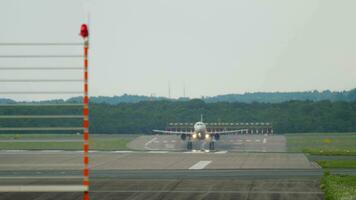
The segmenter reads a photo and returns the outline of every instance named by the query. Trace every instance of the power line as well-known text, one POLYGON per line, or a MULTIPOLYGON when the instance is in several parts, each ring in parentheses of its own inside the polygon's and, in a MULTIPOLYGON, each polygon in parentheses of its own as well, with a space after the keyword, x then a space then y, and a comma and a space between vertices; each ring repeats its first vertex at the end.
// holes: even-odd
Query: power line
POLYGON ((82 115, 0 115, 0 119, 76 119, 80 118, 81 119, 85 117, 82 115))
POLYGON ((74 104, 69 103, 61 104, 62 103, 54 104, 56 103, 52 104, 43 104, 39 103, 35 104, 31 103, 15 103, 13 104, 0 104, 0 107, 28 107, 26 106, 31 107, 40 107, 38 106, 47 107, 55 107, 59 106, 64 107, 76 107, 82 106, 85 104, 73 103, 74 104))
POLYGON ((5 80, 6 79, 1 80, 0 78, 0 82, 83 82, 83 80, 79 79, 52 79, 54 80, 50 79, 41 79, 43 80, 39 79, 13 79, 9 80, 11 79, 5 80))
POLYGON ((13 92, 7 91, 9 92, 0 92, 0 94, 81 94, 84 92, 80 91, 15 91, 17 92, 11 91, 13 92))
POLYGON ((83 46, 83 43, 53 43, 49 42, 51 43, 25 43, 21 42, 23 43, 0 43, 0 46, 83 46))
POLYGON ((83 55, 0 55, 0 58, 83 58, 83 55))
POLYGON ((83 68, 81 67, 0 67, 0 70, 83 70, 83 68))
POLYGON ((2 127, 1 126, 0 131, 79 131, 84 129, 81 127, 2 127))

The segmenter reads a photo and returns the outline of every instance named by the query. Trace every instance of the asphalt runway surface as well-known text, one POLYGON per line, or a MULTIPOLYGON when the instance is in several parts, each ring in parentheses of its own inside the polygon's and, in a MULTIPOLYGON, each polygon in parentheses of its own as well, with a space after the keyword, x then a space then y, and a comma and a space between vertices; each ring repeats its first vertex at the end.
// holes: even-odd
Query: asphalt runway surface
MULTIPOLYGON (((209 152, 203 151, 185 152, 185 143, 175 136, 148 136, 140 137, 130 143, 130 147, 138 150, 126 151, 94 151, 90 152, 91 184, 90 191, 92 199, 122 199, 127 200, 160 199, 164 200, 179 199, 217 199, 270 200, 279 199, 304 200, 325 199, 320 187, 320 178, 324 172, 314 162, 310 162, 304 154, 294 153, 286 153, 286 142, 283 136, 250 135, 252 136, 229 136, 216 143, 216 151, 209 152)), ((82 151, 0 151, 0 191, 2 186, 15 185, 80 185, 82 181, 82 151)), ((0 192, 0 199, 22 199, 35 200, 58 199, 82 199, 82 192, 67 192, 63 193, 51 192, 0 192)), ((199 148, 201 144, 197 144, 199 148)))
MULTIPOLYGON (((192 169, 218 169, 222 170, 227 169, 308 169, 319 168, 314 162, 310 162, 304 154, 298 153, 251 153, 219 151, 217 152, 179 152, 157 151, 139 152, 131 151, 109 151, 105 152, 94 152, 90 153, 91 163, 90 168, 94 170, 134 170, 153 169, 164 170, 181 169, 185 170, 192 169)), ((9 151, 2 151, 0 154, 0 170, 74 170, 82 168, 82 153, 77 151, 23 151, 19 152, 9 151)))
MULTIPOLYGON (((284 136, 274 135, 266 135, 233 135, 221 136, 221 139, 215 142, 215 148, 217 151, 222 150, 234 151, 245 152, 286 152, 286 139, 284 136)), ((186 141, 182 141, 179 136, 173 135, 153 135, 151 136, 142 136, 136 139, 129 144, 129 148, 137 150, 157 150, 180 151, 186 151, 186 141)), ((209 145, 201 141, 197 141, 193 143, 193 148, 198 150, 203 149, 207 149, 209 145)))

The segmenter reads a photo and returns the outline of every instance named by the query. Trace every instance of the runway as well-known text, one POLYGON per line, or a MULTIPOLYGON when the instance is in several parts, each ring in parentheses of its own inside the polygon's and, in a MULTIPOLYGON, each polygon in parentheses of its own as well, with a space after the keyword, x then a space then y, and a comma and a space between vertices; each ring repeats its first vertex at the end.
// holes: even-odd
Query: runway
MULTIPOLYGON (((220 200, 241 199, 243 200, 288 199, 314 200, 323 199, 323 194, 319 187, 319 181, 311 178, 277 179, 270 180, 266 179, 251 180, 242 178, 238 179, 231 178, 223 179, 204 179, 204 180, 192 178, 176 179, 121 179, 93 178, 90 192, 91 199, 110 200, 131 200, 150 199, 148 200, 162 199, 166 200, 173 199, 181 200, 186 199, 220 200)), ((0 199, 15 199, 38 200, 48 199, 75 200, 82 200, 82 193, 0 193, 0 199)), ((44 180, 26 180, 33 184, 43 184, 44 180)), ((56 180, 56 184, 69 184, 69 180, 56 180)))
MULTIPOLYGON (((201 169, 218 169, 222 170, 227 169, 308 169, 319 168, 314 162, 310 162, 304 154, 298 153, 253 153, 231 152, 224 151, 222 152, 182 152, 154 151, 143 152, 112 151, 108 152, 94 152, 90 153, 91 161, 90 169, 97 170, 141 170, 148 169, 157 170, 180 169, 186 170, 201 169), (200 166, 201 161, 206 164, 200 166)), ((74 151, 24 151, 16 152, 10 151, 0 152, 0 170, 74 170, 82 168, 82 153, 74 151)))
MULTIPOLYGON (((90 151, 91 185, 90 190, 92 199, 122 199, 126 200, 161 199, 165 200, 178 199, 219 199, 272 200, 279 199, 306 200, 323 199, 324 195, 320 188, 320 178, 323 172, 316 163, 309 161, 305 155, 300 153, 286 153, 286 144, 284 136, 271 136, 260 135, 256 136, 229 136, 217 142, 216 151, 186 151, 184 142, 175 136, 142 136, 131 142, 129 146, 133 150, 123 151, 90 151)), ((45 150, 41 151, 0 151, 0 185, 80 185, 82 181, 82 151, 45 150)), ((56 199, 82 199, 82 193, 73 192, 63 193, 29 193, 25 192, 19 193, 0 192, 0 199, 24 199, 33 200, 56 199)))
MULTIPOLYGON (((284 136, 274 135, 266 135, 233 135, 221 136, 220 140, 216 141, 215 146, 217 151, 222 150, 234 151, 241 152, 286 152, 286 139, 284 136)), ((154 135, 150 136, 142 136, 131 142, 128 146, 132 149, 139 150, 159 150, 178 151, 182 151, 186 150, 186 141, 182 141, 178 136, 174 135, 154 135)), ((195 142, 193 146, 194 149, 199 149, 206 148, 207 144, 204 144, 204 142, 195 142)))

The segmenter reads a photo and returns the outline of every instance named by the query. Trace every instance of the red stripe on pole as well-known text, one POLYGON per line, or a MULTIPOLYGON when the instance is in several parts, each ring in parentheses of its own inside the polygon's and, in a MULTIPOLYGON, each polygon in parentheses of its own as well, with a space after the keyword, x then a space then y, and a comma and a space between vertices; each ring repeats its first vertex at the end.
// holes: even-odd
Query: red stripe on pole
POLYGON ((88 93, 88 84, 86 82, 84 85, 84 92, 87 93, 88 93))
MULTIPOLYGON (((89 145, 88 144, 84 144, 84 152, 87 152, 85 153, 89 152, 89 145)), ((88 164, 87 162, 86 164, 88 164)))
POLYGON ((86 191, 85 193, 84 191, 84 200, 90 200, 89 194, 90 193, 86 191))
POLYGON ((86 168, 84 170, 84 176, 88 177, 89 175, 89 170, 90 169, 86 168))
POLYGON ((88 78, 88 72, 84 72, 84 80, 86 80, 87 82, 88 78))
POLYGON ((89 157, 84 157, 84 164, 87 165, 89 164, 89 157))
POLYGON ((88 61, 85 57, 84 62, 84 66, 86 69, 88 65, 88 61))
POLYGON ((89 122, 86 118, 83 122, 83 127, 85 128, 89 128, 89 122))
POLYGON ((83 104, 88 104, 89 103, 89 99, 88 96, 85 96, 83 102, 85 103, 83 104))
POLYGON ((88 116, 89 114, 89 109, 88 108, 84 108, 83 110, 83 114, 84 116, 88 116))
POLYGON ((88 132, 84 132, 84 140, 87 141, 89 140, 89 133, 88 132))
POLYGON ((88 182, 90 181, 84 180, 83 183, 84 186, 89 186, 90 183, 88 182))
POLYGON ((87 56, 88 54, 88 48, 86 46, 84 49, 84 55, 87 56))

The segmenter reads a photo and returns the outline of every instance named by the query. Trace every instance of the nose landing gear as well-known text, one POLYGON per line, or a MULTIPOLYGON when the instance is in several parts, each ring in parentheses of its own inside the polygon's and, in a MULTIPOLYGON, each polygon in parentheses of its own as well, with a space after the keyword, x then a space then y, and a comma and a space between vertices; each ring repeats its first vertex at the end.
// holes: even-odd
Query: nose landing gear
POLYGON ((209 150, 215 150, 215 142, 211 141, 213 142, 209 142, 209 150))

